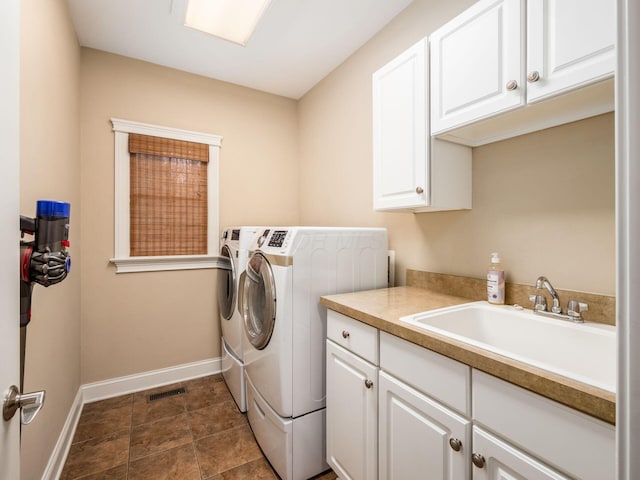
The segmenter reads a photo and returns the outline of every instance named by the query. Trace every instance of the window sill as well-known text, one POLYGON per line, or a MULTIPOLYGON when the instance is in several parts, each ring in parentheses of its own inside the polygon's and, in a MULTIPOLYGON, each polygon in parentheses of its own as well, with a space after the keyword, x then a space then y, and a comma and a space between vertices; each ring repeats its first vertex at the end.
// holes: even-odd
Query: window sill
POLYGON ((136 257, 114 258, 110 259, 111 263, 115 264, 116 268, 116 273, 128 273, 158 271, 183 270, 198 269, 210 269, 224 267, 225 265, 218 256, 204 255, 183 255, 179 256, 156 256, 136 257))

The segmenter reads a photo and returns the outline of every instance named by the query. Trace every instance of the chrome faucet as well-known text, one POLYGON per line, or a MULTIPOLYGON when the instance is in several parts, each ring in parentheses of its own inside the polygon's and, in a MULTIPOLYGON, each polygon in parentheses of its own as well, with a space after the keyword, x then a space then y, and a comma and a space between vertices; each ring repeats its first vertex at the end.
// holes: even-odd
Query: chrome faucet
POLYGON ((553 305, 550 312, 557 313, 562 313, 562 307, 561 309, 559 298, 557 293, 549 281, 545 276, 539 276, 536 281, 536 289, 546 288, 549 293, 552 297, 553 301, 553 305))
POLYGON ((582 312, 588 311, 588 304, 572 300, 568 302, 567 314, 563 314, 560 304, 559 297, 557 293, 549 281, 545 276, 539 276, 536 281, 536 290, 546 289, 552 297, 553 301, 553 305, 550 312, 547 309, 546 298, 542 295, 530 295, 529 299, 534 305, 534 313, 555 318, 573 321, 574 322, 584 322, 582 312))

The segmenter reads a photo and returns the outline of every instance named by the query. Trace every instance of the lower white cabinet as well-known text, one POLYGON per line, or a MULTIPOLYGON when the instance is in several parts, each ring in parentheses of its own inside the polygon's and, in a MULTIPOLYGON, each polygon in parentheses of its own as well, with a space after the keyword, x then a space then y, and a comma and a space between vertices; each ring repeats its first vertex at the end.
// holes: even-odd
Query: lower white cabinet
POLYGON ((415 480, 427 478, 431 480, 452 480, 469 479, 471 447, 471 422, 381 370, 379 374, 379 480, 415 480))
POLYGON ((527 454, 478 427, 473 426, 473 442, 474 452, 482 452, 473 454, 473 480, 511 480, 516 479, 539 480, 569 480, 569 478, 541 463, 527 454))
POLYGON ((378 410, 377 406, 378 384, 378 367, 332 342, 327 340, 326 394, 327 428, 326 434, 327 442, 327 462, 338 476, 344 480, 375 480, 377 476, 377 442, 378 410))
MULTIPOLYGON (((478 425, 523 450, 528 452, 541 462, 559 471, 566 473, 569 477, 584 480, 607 480, 615 478, 615 430, 614 426, 488 374, 474 369, 472 373, 472 405, 474 425, 478 425)), ((476 445, 474 436, 474 453, 486 456, 476 445)), ((533 477, 537 478, 565 478, 563 477, 533 477)), ((522 478, 530 478, 526 475, 522 478)))
POLYGON ((327 461, 341 480, 410 480, 414 479, 445 480, 607 480, 615 478, 615 427, 563 405, 451 359, 337 313, 329 310, 326 373, 327 415, 327 461))

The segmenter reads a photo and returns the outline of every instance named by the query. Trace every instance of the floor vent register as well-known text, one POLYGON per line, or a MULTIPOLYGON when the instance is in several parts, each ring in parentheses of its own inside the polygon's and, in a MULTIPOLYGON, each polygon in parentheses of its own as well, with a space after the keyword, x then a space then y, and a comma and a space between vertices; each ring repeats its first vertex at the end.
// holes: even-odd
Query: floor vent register
POLYGON ((176 396, 185 394, 187 390, 183 387, 169 390, 163 392, 152 394, 148 396, 148 402, 151 402, 162 399, 176 396))

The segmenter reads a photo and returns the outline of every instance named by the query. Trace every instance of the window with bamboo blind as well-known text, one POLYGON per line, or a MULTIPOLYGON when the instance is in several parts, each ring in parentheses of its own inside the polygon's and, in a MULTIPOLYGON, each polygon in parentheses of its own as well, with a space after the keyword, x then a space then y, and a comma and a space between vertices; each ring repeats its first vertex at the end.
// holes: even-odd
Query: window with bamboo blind
POLYGON ((221 140, 219 136, 150 125, 116 119, 112 119, 115 136, 116 163, 115 254, 112 260, 118 273, 138 271, 213 268, 217 267, 218 233, 218 163, 221 140))
POLYGON ((203 144, 130 133, 129 138, 130 168, 130 256, 182 255, 202 255, 207 253, 207 169, 209 146, 203 144))

